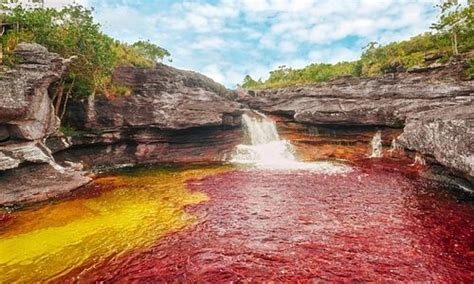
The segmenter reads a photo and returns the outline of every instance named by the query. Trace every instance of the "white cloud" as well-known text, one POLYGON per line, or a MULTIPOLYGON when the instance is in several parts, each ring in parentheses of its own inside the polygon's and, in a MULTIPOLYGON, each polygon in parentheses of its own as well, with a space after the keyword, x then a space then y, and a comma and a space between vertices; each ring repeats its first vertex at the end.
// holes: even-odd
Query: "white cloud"
MULTIPOLYGON (((256 79, 267 77, 269 71, 280 65, 286 65, 297 69, 313 62, 324 62, 333 63, 343 60, 353 60, 360 56, 362 46, 373 40, 383 43, 404 39, 426 30, 436 17, 436 10, 432 8, 439 0, 342 0, 338 1, 324 0, 218 0, 214 1, 198 0, 187 0, 166 2, 156 1, 145 1, 77 0, 82 4, 96 7, 96 19, 102 24, 104 31, 119 39, 130 42, 140 39, 149 39, 156 42, 172 52, 174 66, 199 71, 228 86, 241 82, 245 75, 249 74, 256 79), (143 10, 148 4, 156 8, 143 10)), ((48 5, 57 7, 73 2, 65 0, 45 0, 48 5)))
POLYGON ((191 50, 192 49, 198 49, 205 50, 210 49, 219 48, 224 45, 225 45, 225 41, 221 38, 217 37, 209 37, 207 38, 202 38, 197 40, 197 41, 190 45, 191 50))
POLYGON ((59 8, 63 7, 67 5, 74 4, 78 4, 84 6, 89 6, 89 1, 87 0, 46 0, 44 1, 45 7, 55 8, 59 8))
POLYGON ((279 47, 280 51, 284 53, 292 53, 296 51, 297 51, 298 47, 297 46, 294 42, 290 41, 281 41, 279 47))
POLYGON ((212 64, 205 66, 203 70, 202 71, 203 74, 209 77, 217 82, 224 84, 226 81, 225 77, 220 68, 217 64, 212 64))
POLYGON ((311 51, 308 55, 308 57, 311 62, 332 63, 335 63, 343 61, 350 61, 355 60, 360 57, 362 50, 356 50, 342 47, 336 48, 327 47, 325 48, 318 49, 311 51))
POLYGON ((95 16, 97 20, 101 23, 103 30, 114 35, 120 37, 121 41, 133 42, 140 39, 148 39, 145 35, 152 35, 157 23, 157 17, 158 15, 150 17, 144 17, 138 10, 125 6, 105 6, 99 9, 96 9, 95 16))

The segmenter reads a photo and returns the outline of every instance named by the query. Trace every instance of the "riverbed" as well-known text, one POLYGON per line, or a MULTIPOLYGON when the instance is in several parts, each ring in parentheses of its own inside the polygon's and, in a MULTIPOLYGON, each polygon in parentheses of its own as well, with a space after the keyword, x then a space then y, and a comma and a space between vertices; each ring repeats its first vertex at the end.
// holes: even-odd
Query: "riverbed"
POLYGON ((411 281, 466 282, 473 281, 474 206, 463 200, 463 195, 422 178, 409 162, 378 159, 351 166, 351 172, 329 174, 303 170, 265 170, 227 165, 188 167, 157 167, 128 169, 101 175, 96 183, 63 199, 10 213, 4 213, 0 223, 0 282, 122 281, 211 282, 276 280, 281 281, 307 280, 316 281, 411 281))

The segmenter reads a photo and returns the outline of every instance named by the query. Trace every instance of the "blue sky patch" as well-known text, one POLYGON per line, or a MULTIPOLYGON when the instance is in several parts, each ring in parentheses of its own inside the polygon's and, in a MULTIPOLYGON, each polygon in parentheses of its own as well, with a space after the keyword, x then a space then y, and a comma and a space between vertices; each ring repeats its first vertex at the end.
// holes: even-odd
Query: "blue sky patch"
MULTIPOLYGON (((104 32, 122 41, 131 42, 139 40, 150 40, 169 50, 172 55, 172 62, 165 62, 176 67, 201 72, 229 87, 234 87, 247 73, 256 79, 261 78, 265 79, 270 71, 281 65, 299 68, 314 62, 334 63, 340 61, 357 59, 368 42, 373 41, 384 43, 406 39, 419 33, 429 30, 429 26, 436 20, 438 12, 434 5, 438 4, 438 0, 264 0, 191 0, 171 1, 121 0, 117 1, 105 0, 77 0, 78 3, 94 8, 97 21, 101 23, 104 32)), ((69 0, 46 0, 47 4, 54 6, 64 5, 69 0)))

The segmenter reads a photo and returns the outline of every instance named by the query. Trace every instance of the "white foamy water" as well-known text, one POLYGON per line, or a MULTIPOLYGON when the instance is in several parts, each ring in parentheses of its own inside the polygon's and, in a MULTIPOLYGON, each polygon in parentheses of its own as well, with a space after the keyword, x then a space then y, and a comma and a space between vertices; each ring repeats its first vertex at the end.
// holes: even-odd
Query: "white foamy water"
POLYGON ((382 131, 377 131, 377 132, 374 136, 371 142, 371 153, 370 157, 373 158, 379 158, 383 156, 382 134, 381 132, 382 131))
POLYGON ((254 113, 250 115, 244 114, 242 118, 244 128, 250 140, 250 144, 242 144, 237 146, 231 157, 230 162, 236 164, 250 165, 260 169, 281 170, 303 170, 316 171, 326 173, 344 173, 352 170, 349 166, 342 165, 329 162, 302 162, 297 159, 294 153, 293 146, 289 141, 283 140, 279 137, 275 122, 264 115, 259 113, 254 113))

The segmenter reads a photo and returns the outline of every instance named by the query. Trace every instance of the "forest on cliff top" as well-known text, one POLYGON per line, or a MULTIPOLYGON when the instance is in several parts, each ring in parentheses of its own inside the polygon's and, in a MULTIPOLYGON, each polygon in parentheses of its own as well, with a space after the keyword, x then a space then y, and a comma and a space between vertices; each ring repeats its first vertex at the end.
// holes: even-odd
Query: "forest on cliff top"
POLYGON ((50 8, 27 9, 20 6, 10 8, 3 6, 0 20, 5 28, 2 37, 3 63, 12 67, 15 63, 14 50, 20 42, 33 42, 43 45, 50 51, 57 53, 64 58, 75 57, 71 62, 67 75, 59 83, 58 90, 65 90, 74 97, 85 97, 97 93, 126 93, 127 89, 123 86, 117 86, 110 83, 113 70, 119 66, 129 65, 143 67, 153 67, 155 63, 170 55, 167 50, 149 41, 142 40, 131 44, 121 42, 112 38, 101 31, 101 26, 93 20, 92 10, 79 5, 71 5, 59 10, 50 8))

